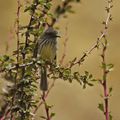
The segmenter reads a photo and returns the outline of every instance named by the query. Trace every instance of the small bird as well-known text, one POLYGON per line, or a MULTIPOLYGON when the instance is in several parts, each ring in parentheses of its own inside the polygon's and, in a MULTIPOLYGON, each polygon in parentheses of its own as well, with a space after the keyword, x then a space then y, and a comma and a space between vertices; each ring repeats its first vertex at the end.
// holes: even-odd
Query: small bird
MULTIPOLYGON (((36 44, 34 53, 34 57, 37 57, 45 61, 52 62, 50 63, 55 62, 56 58, 57 44, 57 37, 61 37, 57 35, 58 33, 53 27, 49 27, 40 37, 39 39, 38 37, 38 40, 36 44)), ((45 65, 43 66, 41 66, 41 75, 40 88, 43 92, 44 91, 48 90, 48 86, 47 75, 47 69, 45 65)))

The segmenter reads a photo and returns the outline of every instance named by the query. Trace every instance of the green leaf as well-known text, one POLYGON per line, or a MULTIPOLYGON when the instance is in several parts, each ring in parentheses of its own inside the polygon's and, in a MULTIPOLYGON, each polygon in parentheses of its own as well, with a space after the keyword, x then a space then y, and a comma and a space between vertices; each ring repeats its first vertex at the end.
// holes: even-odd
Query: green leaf
POLYGON ((95 86, 91 83, 86 83, 90 86, 95 86))
POLYGON ((42 5, 47 1, 44 0, 38 0, 39 4, 42 5))
POLYGON ((47 105, 46 103, 47 108, 50 109, 54 106, 52 105, 47 105))
POLYGON ((76 2, 80 2, 80 0, 76 0, 76 2))
POLYGON ((47 3, 46 6, 48 10, 51 8, 52 4, 51 3, 47 3))
POLYGON ((85 71, 85 75, 88 76, 89 74, 89 72, 87 71, 85 71))
POLYGON ((74 62, 73 63, 77 60, 77 57, 76 57, 70 62, 74 62))
POLYGON ((89 78, 90 80, 93 76, 91 73, 89 76, 89 78))
POLYGON ((111 86, 109 89, 109 93, 111 93, 113 89, 111 86))
POLYGON ((109 120, 113 120, 111 119, 113 118, 111 114, 109 114, 109 120))
POLYGON ((39 117, 46 120, 46 117, 45 116, 41 116, 39 117))
POLYGON ((103 113, 104 111, 104 105, 101 103, 99 103, 98 107, 103 113))
POLYGON ((104 63, 103 62, 101 67, 104 69, 106 69, 106 64, 104 63))
POLYGON ((92 79, 91 81, 95 82, 99 80, 96 79, 92 79))
POLYGON ((29 6, 25 8, 24 12, 26 12, 32 9, 32 8, 33 7, 29 6))
POLYGON ((51 113, 50 118, 51 118, 55 116, 55 113, 51 113))
POLYGON ((107 67, 107 69, 109 72, 113 70, 114 66, 113 64, 108 64, 107 67))

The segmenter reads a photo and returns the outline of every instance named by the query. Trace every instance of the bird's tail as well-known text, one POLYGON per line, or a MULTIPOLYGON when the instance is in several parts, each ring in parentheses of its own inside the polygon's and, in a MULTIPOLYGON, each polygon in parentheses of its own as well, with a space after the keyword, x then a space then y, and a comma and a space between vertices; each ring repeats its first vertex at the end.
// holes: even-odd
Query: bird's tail
POLYGON ((41 69, 41 77, 40 88, 43 92, 44 91, 48 90, 48 86, 47 75, 47 71, 46 66, 42 66, 41 69))

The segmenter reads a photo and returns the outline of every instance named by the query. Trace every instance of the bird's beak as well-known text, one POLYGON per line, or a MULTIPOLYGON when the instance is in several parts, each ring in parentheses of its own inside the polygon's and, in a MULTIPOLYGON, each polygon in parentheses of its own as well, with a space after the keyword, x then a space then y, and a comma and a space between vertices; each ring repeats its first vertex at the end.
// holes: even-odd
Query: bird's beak
POLYGON ((61 38, 61 36, 57 35, 55 36, 61 38))

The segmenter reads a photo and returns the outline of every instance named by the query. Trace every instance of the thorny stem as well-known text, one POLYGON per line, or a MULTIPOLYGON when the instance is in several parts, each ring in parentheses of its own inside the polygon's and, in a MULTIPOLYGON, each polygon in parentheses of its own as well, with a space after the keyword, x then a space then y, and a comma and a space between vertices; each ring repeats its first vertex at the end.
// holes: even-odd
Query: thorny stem
POLYGON ((27 46, 28 48, 28 42, 29 38, 30 34, 29 36, 29 31, 31 27, 32 22, 34 19, 34 14, 36 9, 38 5, 38 0, 34 0, 33 2, 35 2, 32 12, 29 23, 27 28, 26 35, 25 48, 25 50, 27 46))
MULTIPOLYGON (((16 27, 16 31, 14 32, 16 32, 17 40, 17 58, 16 56, 17 62, 16 67, 15 67, 17 71, 15 77, 15 88, 16 86, 17 79, 16 81, 17 78, 18 68, 17 64, 18 66, 19 58, 19 45, 20 41, 19 34, 19 27, 20 13, 20 9, 21 7, 20 0, 17 0, 17 7, 18 5, 17 10, 17 14, 16 12, 17 16, 15 23, 16 27)), ((9 103, 6 108, 7 109, 9 110, 6 110, 6 111, 2 117, 1 116, 0 120, 4 120, 5 119, 9 116, 10 116, 10 120, 11 120, 15 119, 13 118, 13 114, 11 110, 8 109, 9 103)), ((10 109, 12 109, 12 107, 14 103, 15 93, 17 92, 15 92, 12 98, 12 101, 10 109)))
MULTIPOLYGON (((20 15, 20 9, 21 7, 20 0, 17 0, 17 4, 18 8, 17 7, 17 11, 16 15, 17 13, 16 25, 16 29, 17 43, 17 58, 16 56, 17 62, 17 66, 19 63, 19 44, 20 42, 19 29, 20 15)), ((16 89, 17 80, 18 70, 18 66, 16 69, 17 71, 15 77, 15 87, 16 89)), ((15 92, 12 98, 11 108, 12 110, 12 108, 14 104, 14 101, 16 92, 15 92)), ((13 115, 12 111, 11 109, 11 114, 10 120, 11 119, 12 120, 13 119, 13 115)))
MULTIPOLYGON (((109 115, 110 117, 109 112, 109 102, 108 95, 107 80, 107 72, 108 74, 107 68, 106 57, 107 43, 108 42, 106 38, 106 34, 104 34, 104 43, 102 43, 103 48, 102 51, 102 56, 101 54, 102 59, 103 73, 103 77, 102 84, 104 92, 104 106, 105 104, 104 108, 105 116, 106 120, 110 120, 109 115)), ((112 4, 112 0, 108 0, 108 7, 106 7, 106 10, 109 16, 107 18, 105 23, 104 24, 105 29, 106 31, 104 32, 107 32, 108 25, 107 24, 111 19, 111 15, 110 11, 112 7, 111 2, 112 4)))
MULTIPOLYGON (((109 101, 108 97, 109 95, 107 85, 107 72, 108 74, 107 68, 106 57, 107 43, 108 42, 106 38, 106 34, 104 34, 103 38, 104 36, 104 43, 102 43, 103 48, 102 49, 102 53, 101 58, 102 56, 102 62, 103 74, 103 78, 101 82, 102 86, 103 86, 104 94, 104 110, 105 118, 106 120, 110 120, 109 115, 110 117, 109 112, 109 101)), ((112 0, 108 0, 108 7, 106 7, 106 10, 109 16, 107 18, 105 23, 104 21, 104 26, 106 31, 105 32, 107 33, 108 24, 107 24, 111 19, 111 15, 110 11, 112 7, 111 2, 112 4, 112 0)))
POLYGON ((5 120, 10 114, 10 110, 9 112, 8 107, 7 105, 7 109, 6 107, 7 111, 6 109, 4 115, 0 118, 0 120, 5 120))
MULTIPOLYGON (((26 48, 28 47, 29 43, 29 38, 30 36, 29 31, 31 28, 32 22, 34 19, 34 15, 37 7, 39 3, 38 4, 38 0, 33 0, 34 6, 32 10, 31 16, 29 22, 28 27, 27 25, 27 30, 25 36, 26 36, 25 41, 25 45, 22 53, 23 59, 23 63, 24 65, 24 61, 26 57, 26 48)), ((23 67, 23 68, 22 72, 23 70, 22 76, 24 76, 25 71, 25 67, 23 67)))
MULTIPOLYGON (((40 20, 42 18, 44 18, 47 13, 45 10, 45 6, 43 10, 40 11, 42 12, 40 16, 39 15, 39 20, 37 26, 36 24, 35 28, 38 29, 43 26, 46 27, 46 25, 50 26, 49 25, 48 23, 42 23, 41 25, 40 20)), ((34 43, 35 43, 38 37, 36 36, 34 36, 34 43)), ((51 0, 46 0, 46 3, 53 1, 51 0)))
POLYGON ((19 27, 20 25, 19 24, 20 20, 19 22, 20 18, 20 9, 21 7, 20 0, 17 0, 18 5, 17 14, 17 21, 16 19, 17 28, 16 32, 17 38, 17 64, 19 61, 19 45, 20 41, 19 32, 19 27))
POLYGON ((108 99, 108 95, 107 82, 107 72, 108 74, 106 67, 107 63, 106 65, 106 58, 105 60, 106 56, 107 45, 107 41, 105 38, 105 42, 106 42, 104 46, 103 44, 102 56, 101 54, 102 59, 103 71, 103 84, 102 82, 104 93, 104 99, 105 105, 104 109, 106 120, 109 120, 109 108, 108 101, 109 103, 108 99))
MULTIPOLYGON (((44 96, 44 99, 46 99, 49 93, 52 89, 54 87, 55 81, 54 79, 53 81, 49 88, 47 92, 44 96)), ((36 113, 39 108, 44 102, 43 100, 41 101, 40 101, 38 105, 34 111, 33 112, 35 115, 36 113)))
MULTIPOLYGON (((34 14, 36 9, 38 5, 38 0, 33 0, 34 5, 32 11, 28 26, 27 25, 27 30, 25 34, 25 44, 24 48, 22 52, 22 63, 25 64, 26 54, 26 50, 29 45, 29 41, 30 33, 29 32, 31 28, 32 22, 34 19, 34 14)), ((25 74, 26 67, 25 65, 22 69, 22 80, 24 78, 25 74)), ((22 94, 23 92, 23 86, 21 86, 21 98, 19 99, 25 99, 23 97, 25 96, 22 94)), ((23 119, 24 119, 25 116, 23 112, 19 113, 21 114, 20 118, 23 119)), ((25 109, 26 109, 26 108, 25 107, 25 109)))

